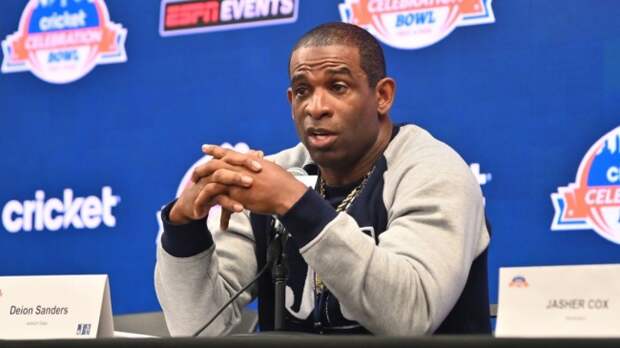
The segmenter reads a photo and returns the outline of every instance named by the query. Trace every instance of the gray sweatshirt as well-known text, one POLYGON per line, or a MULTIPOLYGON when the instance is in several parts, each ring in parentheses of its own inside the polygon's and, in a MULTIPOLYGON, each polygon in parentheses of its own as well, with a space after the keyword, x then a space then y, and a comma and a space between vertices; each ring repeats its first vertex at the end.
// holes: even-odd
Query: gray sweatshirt
MULTIPOLYGON (((471 303, 488 304, 488 299, 474 299, 486 295, 486 264, 476 268, 485 276, 470 276, 471 264, 486 251, 489 242, 480 187, 467 165, 457 153, 418 126, 406 125, 395 129, 395 135, 378 161, 367 185, 347 212, 336 213, 332 205, 310 189, 281 220, 291 235, 291 277, 286 292, 287 318, 294 327, 308 321, 327 322, 336 329, 359 326, 373 334, 394 335, 431 334, 450 321, 449 315, 459 319, 474 311, 489 310, 480 304, 473 310, 471 303), (317 274, 326 286, 333 300, 319 309, 314 287, 317 274), (484 293, 477 295, 471 289, 484 287, 484 293)), ((219 212, 212 210, 207 221, 196 221, 186 225, 172 225, 166 218, 170 205, 162 213, 164 232, 158 248, 155 275, 156 291, 171 334, 175 336, 190 335, 206 322, 219 307, 253 278, 264 263, 265 244, 262 218, 248 212, 233 214, 228 231, 219 229, 219 212)), ((262 301, 259 314, 271 318, 268 308, 272 301, 268 278, 263 280, 239 297, 203 334, 208 335, 224 335, 239 321, 242 308, 258 295, 262 301)), ((300 144, 270 157, 283 168, 312 166, 312 160, 304 146, 300 144)), ((261 321, 261 327, 268 329, 267 321, 261 321)))

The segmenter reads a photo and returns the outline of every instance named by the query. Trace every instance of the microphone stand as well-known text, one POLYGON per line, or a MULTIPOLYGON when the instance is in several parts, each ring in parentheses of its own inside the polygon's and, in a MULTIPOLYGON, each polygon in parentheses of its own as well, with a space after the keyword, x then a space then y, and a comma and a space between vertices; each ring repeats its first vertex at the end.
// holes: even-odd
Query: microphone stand
POLYGON ((277 258, 272 268, 272 277, 274 284, 275 295, 274 302, 274 331, 285 331, 285 326, 284 322, 285 314, 285 292, 288 275, 287 257, 286 246, 288 239, 288 233, 279 221, 275 221, 276 239, 279 239, 279 243, 275 243, 276 247, 280 248, 277 258))

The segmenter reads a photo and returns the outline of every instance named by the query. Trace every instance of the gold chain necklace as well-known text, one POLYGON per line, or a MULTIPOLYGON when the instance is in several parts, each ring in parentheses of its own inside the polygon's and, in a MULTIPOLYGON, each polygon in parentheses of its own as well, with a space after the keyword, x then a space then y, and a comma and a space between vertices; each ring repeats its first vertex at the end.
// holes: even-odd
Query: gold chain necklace
MULTIPOLYGON (((369 178, 373 171, 374 171, 375 167, 373 166, 370 170, 364 177, 360 184, 355 187, 342 201, 336 208, 336 212, 344 212, 348 209, 359 194, 363 190, 367 183, 369 178)), ((314 272, 315 293, 317 294, 321 293, 325 289, 325 285, 316 272, 314 272)), ((326 199, 326 184, 322 176, 320 176, 319 181, 319 193, 323 199, 326 199)))

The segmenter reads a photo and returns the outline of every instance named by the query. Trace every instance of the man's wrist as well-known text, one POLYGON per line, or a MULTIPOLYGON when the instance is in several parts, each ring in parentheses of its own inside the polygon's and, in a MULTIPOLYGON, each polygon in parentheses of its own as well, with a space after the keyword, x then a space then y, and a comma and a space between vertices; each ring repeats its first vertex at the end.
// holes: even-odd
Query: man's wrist
POLYGON ((286 190, 287 193, 283 195, 281 202, 277 205, 275 213, 280 216, 284 215, 301 199, 308 189, 304 184, 300 182, 295 179, 296 183, 292 185, 290 190, 286 190))
POLYGON ((168 218, 169 222, 173 223, 178 225, 185 224, 192 222, 193 220, 185 216, 182 212, 178 205, 178 201, 179 200, 175 201, 169 213, 168 218))
POLYGON ((284 215, 280 216, 280 220, 296 241, 297 246, 301 248, 318 236, 328 223, 332 221, 338 214, 335 209, 314 190, 308 189, 295 205, 284 215))
POLYGON ((171 221, 170 218, 172 208, 178 201, 173 201, 164 207, 161 212, 161 216, 163 231, 161 238, 161 244, 164 250, 173 256, 178 257, 187 257, 195 255, 209 248, 213 245, 213 240, 211 234, 208 230, 206 224, 206 219, 196 220, 190 220, 190 222, 183 224, 178 224, 171 221))

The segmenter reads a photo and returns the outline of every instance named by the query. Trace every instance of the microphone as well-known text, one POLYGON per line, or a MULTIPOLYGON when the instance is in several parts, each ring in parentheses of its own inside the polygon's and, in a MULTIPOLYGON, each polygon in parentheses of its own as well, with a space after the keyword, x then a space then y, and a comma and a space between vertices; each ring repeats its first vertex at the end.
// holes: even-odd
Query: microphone
POLYGON ((291 173, 292 175, 296 177, 303 176, 308 176, 308 174, 303 168, 299 167, 292 167, 287 169, 287 172, 291 173))
POLYGON ((273 263, 276 261, 280 253, 280 241, 277 239, 273 239, 267 249, 267 259, 265 265, 250 282, 231 297, 227 302, 223 304, 213 316, 199 329, 191 336, 193 337, 197 337, 213 323, 225 309, 245 291, 251 286, 263 275, 265 271, 271 268, 273 263))
MULTIPOLYGON (((267 259, 265 265, 249 283, 237 292, 225 303, 217 311, 205 324, 192 335, 192 337, 197 337, 212 324, 223 311, 236 299, 262 276, 266 270, 270 269, 279 258, 282 262, 282 255, 288 234, 282 224, 278 219, 276 215, 273 215, 273 222, 272 229, 276 231, 276 238, 278 235, 283 239, 273 238, 270 243, 267 249, 267 259)), ((292 167, 286 170, 303 183, 313 188, 317 180, 317 176, 310 176, 303 168, 297 167, 292 167)), ((284 296, 284 290, 282 290, 281 298, 276 300, 278 306, 283 306, 284 296)), ((278 318, 281 323, 283 319, 278 318)), ((284 287, 285 285, 285 278, 284 279, 284 287)))
MULTIPOLYGON (((287 255, 286 246, 289 234, 279 220, 274 215, 275 223, 274 223, 276 234, 273 240, 279 240, 279 254, 274 262, 272 269, 272 277, 274 284, 274 331, 280 331, 285 330, 285 292, 288 275, 287 255)), ((287 171, 300 181, 311 188, 316 184, 317 177, 311 178, 303 168, 295 167, 290 167, 287 171)))
POLYGON ((314 189, 316 185, 316 183, 318 179, 318 175, 310 175, 305 169, 298 167, 292 167, 286 170, 293 175, 298 180, 303 183, 308 187, 312 189, 314 189))

